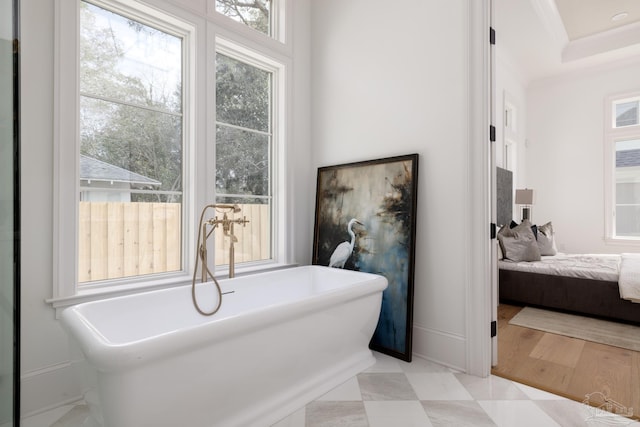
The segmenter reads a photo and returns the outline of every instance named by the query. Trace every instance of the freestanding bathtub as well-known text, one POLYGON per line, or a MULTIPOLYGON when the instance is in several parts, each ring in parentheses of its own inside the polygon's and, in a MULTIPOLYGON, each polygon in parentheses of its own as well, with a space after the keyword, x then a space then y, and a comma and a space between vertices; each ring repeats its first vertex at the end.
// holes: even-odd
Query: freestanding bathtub
MULTIPOLYGON (((219 281, 224 293, 221 309, 210 318, 198 314, 192 305, 190 287, 186 286, 81 304, 65 309, 61 315, 62 324, 79 345, 88 363, 97 376, 97 399, 99 411, 90 423, 107 427, 178 426, 200 427, 225 426, 269 426, 373 364, 374 359, 368 345, 378 321, 382 294, 388 282, 383 276, 318 266, 305 266, 219 281)), ((197 285, 198 298, 203 302, 212 295, 211 283, 197 285)))

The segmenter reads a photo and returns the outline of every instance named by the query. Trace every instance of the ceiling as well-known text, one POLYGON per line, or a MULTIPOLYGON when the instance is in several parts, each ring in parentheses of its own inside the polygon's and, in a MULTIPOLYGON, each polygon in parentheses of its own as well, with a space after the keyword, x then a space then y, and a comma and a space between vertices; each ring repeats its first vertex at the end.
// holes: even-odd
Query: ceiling
POLYGON ((554 75, 565 73, 577 69, 621 61, 640 60, 640 0, 494 0, 494 17, 493 26, 496 30, 498 58, 520 75, 526 83, 554 75), (612 20, 613 16, 624 11, 627 15, 624 19, 612 20))
POLYGON ((640 1, 636 0, 555 0, 556 7, 563 23, 569 40, 573 41, 584 37, 591 36, 616 28, 625 26, 634 23, 640 22, 640 1))

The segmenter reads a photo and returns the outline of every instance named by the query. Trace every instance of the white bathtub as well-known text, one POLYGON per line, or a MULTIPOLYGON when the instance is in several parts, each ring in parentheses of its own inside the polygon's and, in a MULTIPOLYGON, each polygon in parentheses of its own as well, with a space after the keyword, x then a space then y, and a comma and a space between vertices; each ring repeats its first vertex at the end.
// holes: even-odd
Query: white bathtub
MULTIPOLYGON (((189 286, 175 288, 81 304, 65 309, 61 316, 62 324, 78 343, 90 366, 97 371, 97 399, 105 427, 180 426, 196 427, 229 426, 269 426, 373 364, 374 359, 368 345, 378 321, 382 294, 388 282, 383 276, 318 266, 305 266, 220 281, 224 296, 220 311, 211 317, 200 316, 193 308, 189 286)), ((203 302, 213 298, 212 284, 198 285, 198 293, 204 309, 210 309, 203 302)))

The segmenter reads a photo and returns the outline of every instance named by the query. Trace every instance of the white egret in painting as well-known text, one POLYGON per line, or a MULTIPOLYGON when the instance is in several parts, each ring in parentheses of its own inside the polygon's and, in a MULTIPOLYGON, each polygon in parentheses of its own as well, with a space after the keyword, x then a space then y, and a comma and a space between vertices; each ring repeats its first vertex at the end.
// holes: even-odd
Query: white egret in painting
POLYGON ((344 268, 345 263, 349 258, 353 251, 355 243, 355 234, 352 229, 353 225, 356 224, 363 225, 358 219, 352 218, 349 222, 347 226, 348 233, 351 237, 351 241, 345 241, 339 244, 336 248, 332 254, 330 258, 329 267, 344 268))

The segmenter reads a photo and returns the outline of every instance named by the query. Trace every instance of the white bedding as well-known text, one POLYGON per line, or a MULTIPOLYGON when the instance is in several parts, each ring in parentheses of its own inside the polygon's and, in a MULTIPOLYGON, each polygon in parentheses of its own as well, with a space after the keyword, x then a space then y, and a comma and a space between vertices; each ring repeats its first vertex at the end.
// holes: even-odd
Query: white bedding
POLYGON ((551 256, 542 256, 541 261, 529 262, 514 262, 507 260, 502 260, 498 261, 500 269, 511 270, 580 278, 617 282, 619 275, 619 271, 621 260, 621 255, 617 254, 572 254, 558 253, 557 255, 551 256))
POLYGON ((640 303, 640 254, 634 253, 623 253, 620 267, 619 286, 621 298, 628 300, 635 303, 640 303))

